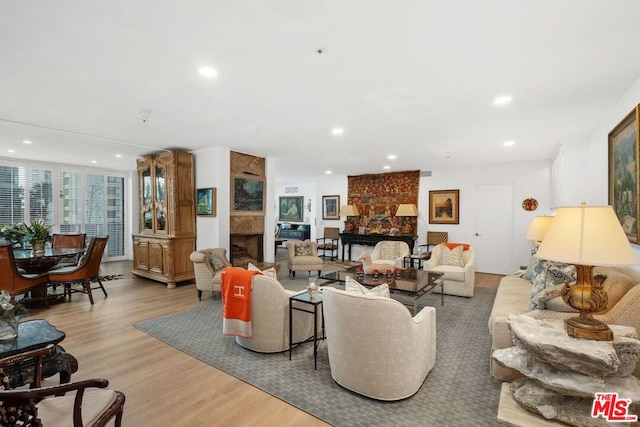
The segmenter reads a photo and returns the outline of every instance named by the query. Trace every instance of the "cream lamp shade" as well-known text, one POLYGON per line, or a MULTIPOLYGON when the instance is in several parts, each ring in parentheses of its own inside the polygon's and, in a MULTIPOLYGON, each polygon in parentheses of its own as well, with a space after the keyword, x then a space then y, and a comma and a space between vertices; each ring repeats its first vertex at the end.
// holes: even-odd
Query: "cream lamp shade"
POLYGON ((395 216, 411 217, 415 217, 418 216, 418 212, 417 207, 413 204, 399 204, 398 208, 396 212, 395 216))
POLYGON ((545 234, 550 224, 553 217, 549 216, 537 216, 533 218, 525 235, 525 239, 535 241, 542 241, 545 234))
POLYGON ((359 216, 359 212, 356 206, 354 205, 342 205, 340 209, 339 216, 359 216))
POLYGON ((637 259, 614 211, 611 206, 588 206, 584 205, 579 207, 559 207, 550 223, 537 252, 537 258, 574 264, 597 266, 620 266, 638 264, 637 259))

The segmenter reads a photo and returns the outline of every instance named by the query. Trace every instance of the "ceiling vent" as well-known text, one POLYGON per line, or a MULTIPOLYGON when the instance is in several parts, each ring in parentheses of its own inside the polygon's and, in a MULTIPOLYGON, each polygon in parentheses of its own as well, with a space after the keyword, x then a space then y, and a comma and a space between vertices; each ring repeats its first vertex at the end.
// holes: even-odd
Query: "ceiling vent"
POLYGON ((432 171, 428 170, 430 171, 421 171, 420 174, 421 177, 431 177, 432 175, 432 171))

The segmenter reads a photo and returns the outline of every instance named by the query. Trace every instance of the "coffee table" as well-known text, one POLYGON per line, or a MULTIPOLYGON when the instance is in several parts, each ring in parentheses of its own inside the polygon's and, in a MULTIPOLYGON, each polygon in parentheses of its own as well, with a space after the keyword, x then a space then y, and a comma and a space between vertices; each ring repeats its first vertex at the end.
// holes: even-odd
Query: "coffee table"
POLYGON ((440 286, 441 300, 441 306, 444 306, 443 279, 444 273, 424 270, 406 269, 400 269, 400 278, 396 278, 395 274, 388 280, 384 274, 379 274, 379 279, 375 280, 371 274, 365 274, 363 278, 357 278, 355 267, 340 271, 320 274, 319 278, 325 280, 329 283, 345 283, 347 277, 351 277, 364 286, 371 288, 386 283, 389 287, 391 294, 401 294, 409 296, 413 299, 413 314, 417 314, 417 301, 426 294, 433 291, 438 286, 440 286))

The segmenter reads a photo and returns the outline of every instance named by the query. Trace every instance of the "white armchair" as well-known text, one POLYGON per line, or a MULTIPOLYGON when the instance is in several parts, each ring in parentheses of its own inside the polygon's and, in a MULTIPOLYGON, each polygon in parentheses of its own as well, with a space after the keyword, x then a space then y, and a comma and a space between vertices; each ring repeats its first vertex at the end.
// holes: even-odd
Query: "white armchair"
MULTIPOLYGON (((265 275, 256 275, 252 277, 251 298, 251 322, 252 336, 248 338, 236 336, 236 342, 241 346, 257 352, 272 353, 284 351, 289 349, 289 297, 299 292, 284 289, 281 283, 274 279, 265 275)), ((313 315, 297 310, 293 310, 293 332, 294 342, 303 341, 313 336, 313 315)))
MULTIPOLYGON (((474 252, 470 246, 461 244, 450 243, 436 245, 432 251, 430 259, 426 263, 424 269, 444 273, 443 293, 447 294, 468 297, 472 297, 474 293, 475 281, 475 269, 474 252), (468 247, 462 251, 460 257, 452 256, 450 247, 457 246, 468 247)), ((434 289, 434 292, 439 292, 439 289, 434 289)))
POLYGON ((221 289, 220 277, 223 269, 231 265, 226 256, 226 249, 222 248, 209 248, 195 251, 190 254, 190 259, 193 263, 196 285, 198 292, 198 298, 201 299, 202 293, 204 291, 220 293, 221 289))
POLYGON ((362 395, 379 400, 397 400, 406 398, 416 393, 435 364, 436 352, 436 312, 434 307, 426 307, 413 317, 407 308, 399 302, 389 298, 364 294, 355 294, 329 287, 323 287, 323 308, 330 368, 333 379, 343 387, 362 395))
POLYGON ((376 244, 372 253, 366 251, 357 258, 363 260, 363 268, 366 274, 370 274, 377 268, 381 273, 388 269, 403 268, 403 258, 410 254, 408 243, 401 241, 381 241, 376 244))

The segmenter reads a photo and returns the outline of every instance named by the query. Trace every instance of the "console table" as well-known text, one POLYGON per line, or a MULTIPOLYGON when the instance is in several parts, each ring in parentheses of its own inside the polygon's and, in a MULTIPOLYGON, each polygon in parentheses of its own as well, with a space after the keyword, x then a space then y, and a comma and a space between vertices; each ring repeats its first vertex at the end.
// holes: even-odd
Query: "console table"
POLYGON ((277 237, 281 239, 302 240, 310 240, 310 224, 292 224, 290 228, 282 228, 281 224, 278 224, 279 230, 277 237))
POLYGON ((348 252, 349 260, 351 260, 352 253, 351 250, 351 245, 355 244, 369 246, 374 246, 381 241, 403 241, 409 245, 410 253, 413 253, 415 242, 419 236, 415 235, 397 235, 393 236, 385 234, 368 234, 346 233, 341 233, 340 236, 342 244, 342 262, 345 258, 345 245, 349 247, 348 252))

